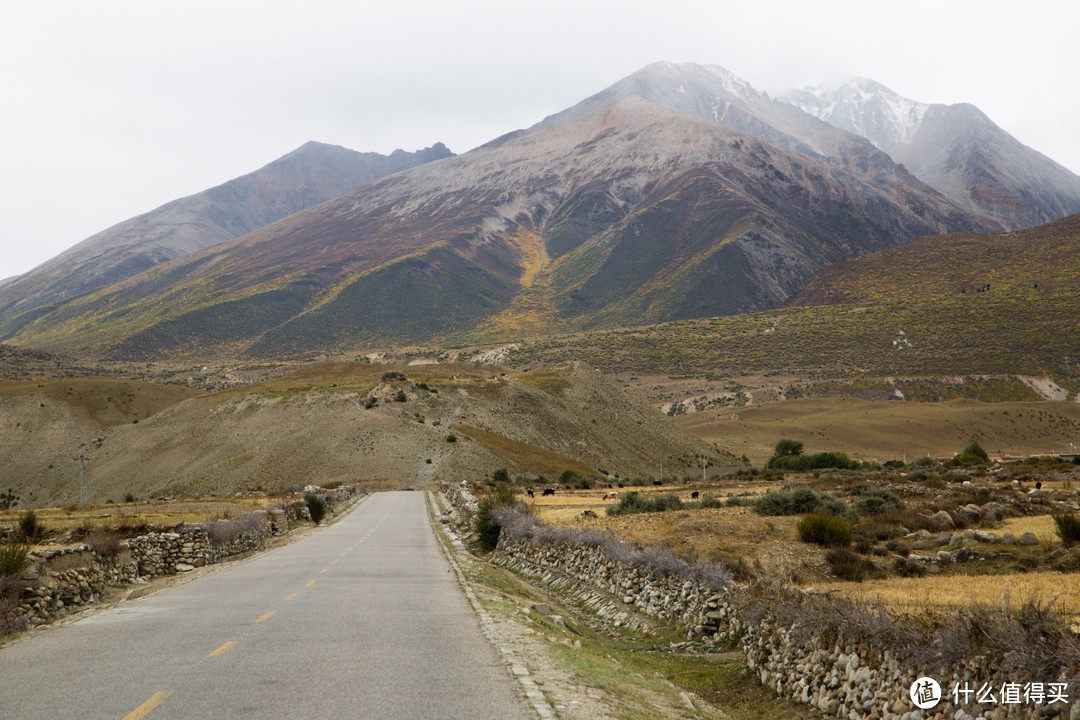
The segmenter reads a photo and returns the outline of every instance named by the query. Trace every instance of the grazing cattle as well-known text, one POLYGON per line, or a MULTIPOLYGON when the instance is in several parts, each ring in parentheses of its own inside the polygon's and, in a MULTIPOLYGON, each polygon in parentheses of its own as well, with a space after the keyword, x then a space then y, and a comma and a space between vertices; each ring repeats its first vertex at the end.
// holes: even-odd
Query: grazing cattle
POLYGON ((617 484, 620 489, 624 488, 624 483, 621 482, 617 484))
POLYGON ((1042 485, 1041 481, 1037 481, 1035 484, 1035 488, 1036 490, 1040 490, 1042 489, 1042 485))
POLYGON ((698 499, 700 495, 699 491, 693 491, 691 495, 691 499, 698 499))
POLYGON ((661 480, 654 480, 653 483, 654 486, 661 486, 663 485, 663 481, 661 480))
POLYGON ((611 499, 614 500, 618 500, 618 492, 609 492, 604 494, 602 500, 607 500, 611 499))
POLYGON ((527 493, 528 497, 533 498, 535 497, 534 491, 530 488, 531 489, 527 489, 527 493))
POLYGON ((581 518, 598 518, 597 514, 591 510, 585 510, 581 512, 581 518))
POLYGON ((545 488, 542 492, 542 496, 554 496, 555 494, 555 489, 553 488, 545 488))

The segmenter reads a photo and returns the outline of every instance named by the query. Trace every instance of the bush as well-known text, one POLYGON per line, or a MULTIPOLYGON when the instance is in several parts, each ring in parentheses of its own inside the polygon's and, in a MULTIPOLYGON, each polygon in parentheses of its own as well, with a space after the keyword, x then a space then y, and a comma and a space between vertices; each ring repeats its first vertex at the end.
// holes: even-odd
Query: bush
POLYGON ((1067 513, 1052 515, 1055 525, 1055 532, 1061 538, 1063 546, 1070 547, 1080 542, 1080 519, 1072 511, 1067 513))
POLYGON ((672 493, 655 494, 647 496, 635 491, 620 494, 619 503, 607 507, 606 511, 608 515, 617 515, 650 512, 658 512, 681 509, 683 504, 676 494, 672 493))
POLYGON ((19 520, 19 531, 24 541, 30 541, 40 536, 44 531, 44 526, 40 523, 34 510, 27 510, 20 515, 19 520))
POLYGON ((801 541, 815 544, 825 547, 843 547, 850 544, 852 535, 852 525, 845 520, 825 512, 818 512, 805 515, 798 523, 797 530, 801 541))
POLYGON ((492 472, 492 479, 497 485, 502 484, 508 484, 510 481, 510 477, 507 469, 503 468, 499 468, 492 472))
POLYGON ((312 520, 317 526, 325 517, 328 511, 328 504, 323 497, 315 493, 306 493, 304 497, 306 503, 312 520))
POLYGON ((507 483, 501 482, 496 485, 494 491, 483 497, 478 504, 478 508, 474 521, 474 530, 476 537, 476 544, 482 552, 490 552, 496 549, 501 529, 498 520, 499 515, 509 509, 516 508, 517 504, 511 487, 507 483))
POLYGON ((852 512, 849 506, 842 499, 819 493, 807 488, 798 488, 793 491, 774 491, 766 494, 753 502, 754 511, 761 516, 795 515, 818 512, 825 512, 840 517, 852 517, 852 512))
POLYGON ((710 493, 705 495, 700 498, 700 506, 703 508, 720 508, 724 506, 724 503, 710 493))
POLYGON ((978 442, 972 442, 958 455, 951 460, 950 464, 954 466, 987 464, 990 461, 987 453, 978 442))
POLYGON ((870 560, 862 557, 848 548, 836 548, 826 553, 826 560, 830 567, 831 572, 839 579, 860 582, 876 574, 877 566, 870 560))
POLYGON ((407 396, 404 390, 399 390, 394 397, 395 402, 403 403, 407 401, 407 396))
POLYGON ((456 435, 452 433, 451 433, 446 436, 446 442, 451 443, 455 443, 459 440, 458 439, 456 435))
POLYGON ((0 547, 0 577, 7 576, 16 576, 22 573, 27 566, 30 549, 28 545, 20 544, 9 544, 0 547))
POLYGON ((90 534, 85 541, 100 557, 115 557, 119 554, 121 547, 121 536, 115 532, 103 530, 99 530, 90 534))
POLYGON ((905 506, 903 501, 894 493, 883 488, 870 488, 857 493, 858 497, 854 504, 855 510, 861 515, 871 514, 875 515, 887 512, 903 510, 905 506))
POLYGON ((809 455, 795 455, 775 456, 768 461, 766 468, 794 472, 805 472, 818 469, 858 469, 859 463, 850 459, 846 454, 839 452, 822 452, 809 455))

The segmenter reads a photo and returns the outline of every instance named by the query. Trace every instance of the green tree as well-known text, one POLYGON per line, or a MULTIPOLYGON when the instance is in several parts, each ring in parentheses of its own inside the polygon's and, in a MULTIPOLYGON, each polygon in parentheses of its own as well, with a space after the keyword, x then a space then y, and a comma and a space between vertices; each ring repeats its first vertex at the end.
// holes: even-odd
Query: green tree
POLYGON ((497 484, 510 484, 510 477, 506 468, 498 468, 492 474, 492 480, 497 484))
POLYGON ((803 442, 792 439, 784 438, 777 442, 774 448, 774 457, 797 456, 802 455, 803 451, 803 442))

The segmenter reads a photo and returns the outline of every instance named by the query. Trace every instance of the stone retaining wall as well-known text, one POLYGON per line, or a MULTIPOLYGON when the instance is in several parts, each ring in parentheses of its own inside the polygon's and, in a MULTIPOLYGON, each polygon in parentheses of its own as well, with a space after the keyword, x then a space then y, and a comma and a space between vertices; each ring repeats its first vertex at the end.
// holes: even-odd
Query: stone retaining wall
MULTIPOLYGON (((679 629, 690 642, 740 646, 745 664, 761 683, 787 699, 815 706, 832 718, 904 720, 951 720, 1059 717, 1080 720, 1080 701, 1075 675, 1068 689, 1070 704, 1023 702, 964 702, 954 705, 950 693, 957 684, 979 691, 986 682, 998 698, 1006 684, 1067 682, 1067 677, 1009 677, 1000 656, 967 657, 931 672, 915 663, 898 661, 896 649, 886 646, 888 616, 877 617, 883 623, 880 640, 849 642, 844 637, 868 637, 866 630, 845 632, 842 618, 830 617, 829 641, 816 632, 814 611, 780 622, 763 600, 735 587, 720 591, 695 579, 648 572, 616 560, 605 547, 567 542, 542 542, 503 531, 491 560, 592 608, 599 617, 617 627, 649 632, 654 621, 679 629), (926 675, 939 681, 944 696, 940 704, 929 710, 917 709, 908 694, 913 682, 926 675)), ((787 588, 787 608, 828 600, 787 588)), ((446 497, 456 506, 470 506, 467 491, 458 487, 446 497)), ((842 611, 845 605, 819 605, 816 612, 833 608, 842 611)), ((934 656, 932 646, 924 656, 934 656)))
MULTIPOLYGON (((156 532, 120 541, 115 554, 101 554, 90 544, 82 543, 62 548, 40 550, 30 553, 30 567, 19 576, 25 585, 16 612, 31 627, 45 624, 84 606, 99 602, 107 585, 142 584, 156 577, 187 572, 241 553, 262 548, 270 536, 287 534, 290 522, 310 518, 306 502, 302 499, 275 504, 236 519, 211 521, 202 525, 183 524, 168 532, 156 532)), ((361 493, 359 485, 348 485, 332 490, 316 489, 329 503, 328 511, 332 513, 334 504, 361 493)))

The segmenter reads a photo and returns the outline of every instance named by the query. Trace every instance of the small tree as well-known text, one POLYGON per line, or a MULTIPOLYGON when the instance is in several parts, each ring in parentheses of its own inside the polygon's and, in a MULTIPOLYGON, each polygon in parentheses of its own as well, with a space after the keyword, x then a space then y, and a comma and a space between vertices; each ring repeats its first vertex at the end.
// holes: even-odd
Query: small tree
POLYGON ((497 486, 500 484, 510 484, 510 477, 507 469, 503 468, 498 468, 492 474, 492 480, 497 486))
POLYGON ((774 457, 795 456, 803 455, 803 442, 792 439, 785 438, 778 441, 774 448, 774 457))

